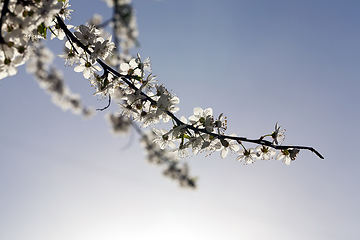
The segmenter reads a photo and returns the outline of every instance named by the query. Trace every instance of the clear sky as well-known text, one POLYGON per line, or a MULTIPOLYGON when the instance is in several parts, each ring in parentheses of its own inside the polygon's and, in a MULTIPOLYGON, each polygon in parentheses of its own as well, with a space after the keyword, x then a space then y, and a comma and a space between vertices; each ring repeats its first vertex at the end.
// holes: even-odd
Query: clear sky
MULTIPOLYGON (((50 98, 22 68, 17 76, 3 79, 0 86, 0 240, 58 240, 179 239, 234 240, 239 239, 260 240, 267 239, 318 240, 359 239, 360 209, 360 163, 358 138, 360 134, 360 66, 359 1, 289 1, 246 1, 232 0, 216 1, 166 0, 162 1, 134 0, 133 4, 137 12, 140 47, 133 51, 152 59, 153 72, 163 84, 180 98, 179 116, 191 117, 194 107, 212 108, 216 117, 221 113, 228 117, 228 133, 255 138, 272 131, 276 122, 286 129, 285 144, 313 146, 325 156, 323 161, 310 152, 302 151, 297 159, 287 167, 283 162, 258 160, 255 164, 245 166, 233 155, 221 160, 218 151, 210 156, 199 155, 183 160, 189 163, 192 175, 199 176, 198 189, 194 191, 179 188, 177 183, 163 177, 160 168, 147 164, 136 134, 113 138, 101 112, 87 121, 69 112, 64 112, 50 102, 50 98), (123 150, 130 141, 132 147, 123 150)), ((86 105, 102 107, 107 103, 92 96, 94 90, 84 78, 70 67, 64 67, 61 58, 55 61, 61 67, 72 91, 81 94, 86 105)), ((82 25, 96 12, 107 18, 111 13, 104 2, 71 0, 73 19, 67 24, 82 25)), ((57 55, 62 53, 62 42, 47 40, 57 55)), ((115 103, 109 111, 117 111, 115 103)))

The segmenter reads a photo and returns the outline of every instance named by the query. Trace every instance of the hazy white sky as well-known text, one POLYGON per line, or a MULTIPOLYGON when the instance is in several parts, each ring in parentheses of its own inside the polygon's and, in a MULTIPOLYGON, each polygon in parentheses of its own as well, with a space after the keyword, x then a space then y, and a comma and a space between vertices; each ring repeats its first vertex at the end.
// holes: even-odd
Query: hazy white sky
MULTIPOLYGON (((215 116, 221 113, 227 116, 229 125, 227 133, 256 138, 273 130, 276 121, 287 130, 285 144, 313 146, 325 156, 323 162, 310 152, 302 151, 297 159, 290 166, 274 161, 257 161, 254 165, 245 166, 235 160, 235 155, 221 159, 218 152, 210 156, 199 155, 186 159, 190 166, 192 175, 199 176, 199 188, 194 191, 180 189, 176 183, 163 177, 158 167, 147 164, 136 135, 114 138, 110 133, 102 112, 86 121, 53 105, 50 98, 22 68, 17 76, 1 80, 0 88, 0 240, 50 240, 181 239, 245 239, 254 240, 273 239, 316 240, 359 239, 360 209, 358 136, 360 136, 360 67, 359 1, 246 1, 134 0, 138 21, 140 47, 133 52, 152 59, 154 73, 163 84, 180 98, 180 116, 191 116, 194 107, 213 108, 215 116), (121 150, 132 138, 134 143, 125 151, 121 150)), ((92 97, 94 90, 84 78, 70 67, 64 67, 63 71, 73 92, 82 94, 85 104, 102 108, 108 102, 92 97)), ((84 23, 96 12, 107 18, 111 13, 104 2, 71 0, 73 19, 69 24, 77 25, 84 23)), ((62 42, 49 40, 48 44, 61 54, 62 42)), ((64 64, 60 58, 55 61, 60 67, 64 64)), ((115 103, 109 111, 117 111, 115 103)))

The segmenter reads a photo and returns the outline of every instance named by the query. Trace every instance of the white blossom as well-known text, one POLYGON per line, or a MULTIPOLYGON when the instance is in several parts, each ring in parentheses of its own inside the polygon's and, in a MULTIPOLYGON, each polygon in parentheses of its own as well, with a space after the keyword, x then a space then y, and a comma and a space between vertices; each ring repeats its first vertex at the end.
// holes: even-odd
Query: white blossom
POLYGON ((137 64, 136 58, 132 58, 129 63, 122 63, 120 66, 121 74, 125 75, 136 76, 141 76, 141 71, 138 67, 138 62, 137 64))
POLYGON ((74 32, 74 35, 80 40, 82 44, 86 46, 93 45, 95 44, 97 40, 100 33, 100 31, 93 26, 88 25, 88 23, 85 25, 81 25, 73 28, 78 32, 74 32))
POLYGON ((167 145, 168 146, 172 148, 175 148, 175 144, 172 137, 171 132, 169 132, 163 129, 159 130, 155 128, 152 128, 153 131, 156 135, 156 137, 153 141, 159 145, 161 149, 165 149, 167 145))
POLYGON ((280 132, 281 127, 280 125, 279 127, 277 122, 275 126, 275 129, 274 133, 273 131, 271 135, 273 139, 273 143, 277 145, 285 139, 285 135, 284 131, 286 130, 281 130, 280 132))
POLYGON ((276 151, 273 149, 267 146, 264 146, 260 145, 255 148, 257 158, 259 159, 266 160, 270 160, 270 158, 276 154, 276 151))
POLYGON ((113 36, 109 36, 106 40, 104 40, 101 38, 97 41, 94 47, 93 51, 90 56, 90 59, 96 60, 97 58, 101 58, 105 60, 111 53, 115 47, 115 45, 112 41, 111 43, 111 37, 113 36))
MULTIPOLYGON (((225 158, 229 152, 235 152, 239 150, 240 148, 238 144, 235 140, 230 140, 220 139, 220 144, 221 142, 222 148, 220 154, 221 158, 225 158)), ((236 135, 234 134, 229 135, 235 137, 236 135)))
POLYGON ((180 102, 179 98, 171 94, 164 88, 160 85, 161 86, 156 86, 157 88, 157 94, 159 97, 157 101, 157 106, 156 115, 163 120, 163 122, 167 123, 171 118, 168 114, 167 112, 174 113, 176 112, 180 109, 174 105, 178 104, 180 102))
POLYGON ((90 62, 85 60, 81 58, 80 61, 80 65, 76 66, 74 69, 75 72, 83 72, 83 76, 88 79, 92 76, 93 76, 95 71, 101 71, 101 67, 99 65, 95 65, 90 62))
POLYGON ((180 144, 178 148, 172 150, 170 151, 178 154, 178 155, 177 159, 181 158, 182 159, 189 157, 189 153, 187 151, 185 144, 180 144))
POLYGON ((202 127, 200 128, 205 128, 207 131, 212 132, 213 130, 214 125, 213 114, 213 110, 210 108, 208 108, 204 110, 202 108, 198 107, 195 107, 193 111, 194 115, 190 117, 189 116, 189 120, 193 125, 198 126, 202 127))
POLYGON ((300 150, 298 149, 288 148, 290 149, 284 149, 280 151, 280 153, 276 156, 276 160, 278 161, 281 160, 287 165, 288 165, 293 161, 294 161, 298 154, 300 150))
POLYGON ((238 151, 239 155, 236 160, 238 161, 242 161, 244 165, 250 164, 254 163, 256 157, 256 153, 255 153, 253 148, 249 148, 251 149, 246 149, 238 151))

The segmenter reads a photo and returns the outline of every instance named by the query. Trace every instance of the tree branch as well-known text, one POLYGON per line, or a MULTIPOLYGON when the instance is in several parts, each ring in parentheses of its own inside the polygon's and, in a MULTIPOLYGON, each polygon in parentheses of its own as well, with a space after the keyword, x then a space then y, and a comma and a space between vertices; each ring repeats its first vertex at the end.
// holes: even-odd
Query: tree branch
MULTIPOLYGON (((249 139, 245 137, 237 137, 225 135, 221 135, 216 133, 209 132, 203 128, 199 128, 184 123, 174 115, 174 114, 167 110, 165 110, 166 114, 167 114, 176 122, 177 126, 181 126, 185 125, 185 129, 194 131, 195 133, 199 133, 199 132, 207 134, 214 137, 218 139, 226 139, 235 140, 239 142, 248 142, 267 146, 278 150, 289 149, 301 149, 310 150, 320 158, 323 159, 325 158, 316 150, 312 147, 304 146, 277 145, 275 145, 271 142, 263 139, 262 138, 258 139, 249 139)), ((104 71, 107 71, 120 78, 131 88, 136 91, 140 90, 133 84, 129 80, 133 76, 127 75, 123 75, 113 69, 100 59, 98 57, 97 62, 103 67, 104 71)), ((60 26, 63 30, 68 38, 69 39, 74 42, 86 52, 86 53, 91 54, 91 53, 69 30, 66 26, 62 19, 57 15, 56 18, 60 26)), ((145 100, 150 101, 150 104, 157 105, 157 102, 143 92, 140 92, 140 95, 144 96, 145 100)))

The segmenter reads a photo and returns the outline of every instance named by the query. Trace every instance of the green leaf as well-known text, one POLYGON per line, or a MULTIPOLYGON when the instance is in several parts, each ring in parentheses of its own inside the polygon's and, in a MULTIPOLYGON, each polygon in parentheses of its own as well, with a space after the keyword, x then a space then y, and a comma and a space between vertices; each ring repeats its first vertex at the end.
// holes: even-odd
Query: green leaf
POLYGON ((131 76, 133 80, 134 79, 140 81, 143 79, 139 76, 131 76))
POLYGON ((186 134, 184 134, 184 138, 189 139, 190 139, 190 136, 186 134))
POLYGON ((47 27, 45 27, 44 23, 41 23, 38 27, 38 32, 42 35, 43 35, 46 40, 47 27))
POLYGON ((109 84, 109 80, 106 78, 103 82, 102 87, 101 85, 101 90, 105 89, 105 87, 109 84))

